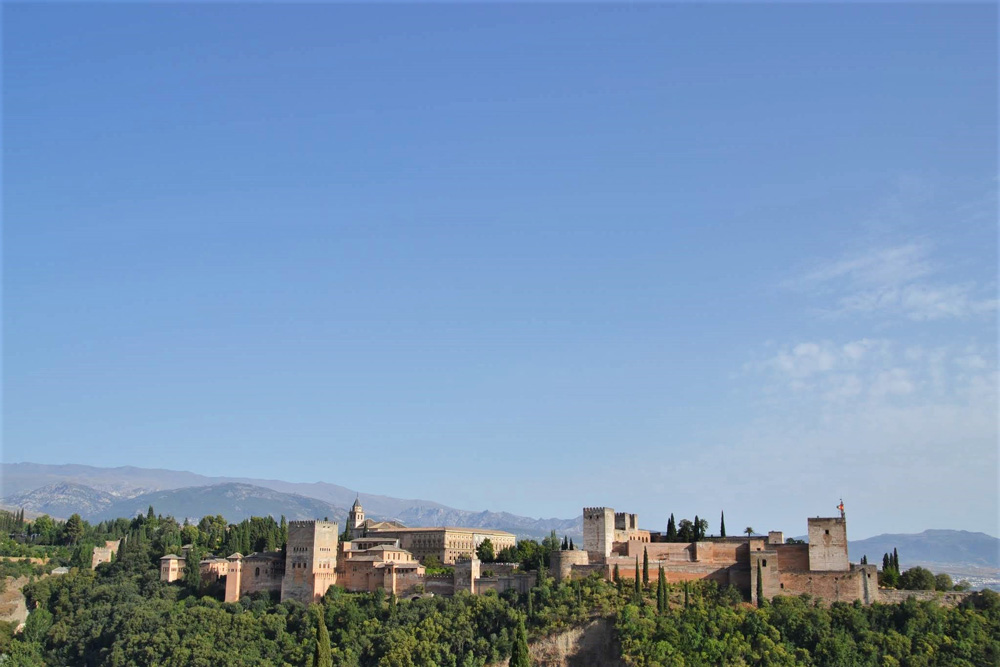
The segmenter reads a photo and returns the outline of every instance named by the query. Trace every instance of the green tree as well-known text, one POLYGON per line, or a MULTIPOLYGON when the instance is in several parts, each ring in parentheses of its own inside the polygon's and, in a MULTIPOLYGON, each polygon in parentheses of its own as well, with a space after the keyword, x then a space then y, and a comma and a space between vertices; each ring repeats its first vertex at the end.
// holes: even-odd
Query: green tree
POLYGON ((675 519, 673 513, 671 513, 667 526, 666 537, 666 542, 677 542, 677 531, 675 519))
POLYGON ((954 589, 954 584, 950 576, 944 572, 939 574, 935 575, 935 590, 942 591, 949 591, 954 589))
POLYGON ((657 610, 661 615, 666 611, 667 603, 667 595, 664 570, 661 565, 658 570, 657 599, 657 610))
POLYGON ((748 536, 748 538, 752 536, 755 532, 753 528, 749 526, 747 526, 744 530, 743 532, 748 536))
POLYGON ((724 511, 722 511, 720 519, 720 537, 726 537, 726 533, 724 515, 724 511))
POLYGON ((23 631, 23 637, 26 642, 44 644, 48 632, 53 623, 53 617, 49 610, 44 607, 40 607, 30 612, 27 617, 23 631))
POLYGON ((314 667, 332 667, 333 664, 330 640, 330 636, 324 620, 321 608, 317 607, 315 615, 317 624, 317 637, 316 648, 313 661, 314 667))
POLYGON ((615 564, 613 570, 613 581, 616 583, 620 582, 620 573, 618 564, 615 564))
POLYGON ((569 550, 575 550, 575 548, 574 543, 572 538, 570 538, 569 543, 569 550))
POLYGON ((200 548, 196 546, 192 546, 186 555, 183 576, 184 583, 192 589, 196 591, 200 590, 201 584, 200 562, 202 558, 202 553, 200 548))
POLYGON ((635 559, 634 582, 634 598, 637 603, 641 601, 641 586, 640 579, 639 560, 637 555, 635 559))
POLYGON ((76 545, 83 536, 85 529, 84 524, 80 515, 74 512, 68 519, 63 529, 65 543, 71 545, 76 545))
POLYGON ((648 551, 646 547, 644 547, 643 559, 642 566, 642 576, 643 586, 647 587, 649 583, 649 562, 648 551))
POLYGON ((906 590, 934 590, 936 586, 936 580, 934 574, 925 568, 919 567, 914 567, 900 574, 899 579, 899 588, 906 590))
POLYGON ((511 649, 511 657, 509 663, 509 667, 532 667, 532 662, 528 646, 526 629, 523 619, 519 619, 514 634, 514 640, 511 649))
POLYGON ((478 558, 483 562, 489 563, 495 561, 495 555, 493 543, 489 538, 485 538, 481 544, 477 547, 476 552, 478 558))

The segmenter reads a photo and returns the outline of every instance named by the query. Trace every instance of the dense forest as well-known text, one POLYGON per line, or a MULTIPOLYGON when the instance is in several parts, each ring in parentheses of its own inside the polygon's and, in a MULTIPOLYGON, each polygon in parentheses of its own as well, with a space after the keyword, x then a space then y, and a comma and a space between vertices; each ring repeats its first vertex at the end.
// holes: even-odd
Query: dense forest
MULTIPOLYGON (((40 521, 28 525, 33 543, 21 544, 4 537, 2 550, 43 551, 74 565, 68 575, 38 578, 47 568, 19 563, 6 566, 35 579, 24 588, 32 612, 22 633, 15 635, 11 624, 0 624, 0 665, 144 665, 445 666, 484 666, 510 657, 512 667, 530 665, 526 642, 599 617, 614 618, 624 660, 631 665, 1000 665, 1000 596, 989 591, 973 594, 955 609, 912 600, 900 605, 821 604, 808 598, 777 598, 756 608, 746 603, 735 589, 700 583, 668 585, 653 573, 647 583, 628 581, 607 582, 598 577, 556 585, 541 569, 531 594, 508 593, 400 600, 384 594, 351 594, 333 586, 319 604, 280 603, 268 595, 252 595, 236 603, 224 603, 193 581, 159 582, 158 557, 184 543, 205 550, 281 548, 285 522, 264 518, 228 526, 222 517, 207 517, 194 526, 150 513, 95 526, 40 521), (123 536, 127 538, 118 557, 92 571, 82 557, 85 545, 123 536), (36 537, 47 529, 46 546, 36 537)), ((554 537, 540 544, 527 542, 505 556, 543 566, 548 550, 561 547, 554 537)))

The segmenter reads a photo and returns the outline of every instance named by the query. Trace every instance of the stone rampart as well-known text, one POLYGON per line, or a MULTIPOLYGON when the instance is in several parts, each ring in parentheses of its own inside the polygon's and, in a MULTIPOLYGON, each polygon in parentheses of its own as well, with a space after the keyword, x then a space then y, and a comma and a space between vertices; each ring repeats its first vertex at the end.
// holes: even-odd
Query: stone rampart
POLYGON ((878 589, 879 602, 890 604, 901 603, 911 598, 921 601, 935 601, 942 605, 949 606, 955 606, 974 593, 970 591, 927 591, 884 589, 878 589))

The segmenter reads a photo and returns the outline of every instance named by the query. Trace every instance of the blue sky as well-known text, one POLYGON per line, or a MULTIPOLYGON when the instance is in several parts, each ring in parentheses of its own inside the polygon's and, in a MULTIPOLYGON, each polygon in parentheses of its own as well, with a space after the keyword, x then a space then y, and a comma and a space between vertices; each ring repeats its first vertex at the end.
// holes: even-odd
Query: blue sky
POLYGON ((586 504, 640 512, 643 526, 663 529, 667 515, 727 517, 732 525, 804 533, 805 517, 830 514, 843 496, 854 536, 954 527, 997 534, 997 11, 995 6, 587 5, 5 5, 3 9, 4 275, 4 460, 179 468, 203 473, 329 481, 371 492, 540 516, 574 516, 586 504))

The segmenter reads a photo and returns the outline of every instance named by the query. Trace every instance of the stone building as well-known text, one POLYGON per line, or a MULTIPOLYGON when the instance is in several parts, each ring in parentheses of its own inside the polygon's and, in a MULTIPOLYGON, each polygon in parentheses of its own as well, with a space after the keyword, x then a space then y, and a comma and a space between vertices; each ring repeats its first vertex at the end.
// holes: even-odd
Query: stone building
POLYGON ((352 592, 366 591, 371 592, 380 588, 397 595, 407 595, 413 593, 424 584, 425 568, 416 560, 412 554, 398 546, 398 540, 383 538, 368 539, 362 538, 344 544, 341 552, 337 570, 339 585, 352 592))
POLYGON ((585 556, 569 551, 561 552, 552 559, 551 572, 559 580, 581 576, 597 571, 610 578, 616 566, 621 577, 630 579, 641 575, 635 568, 648 555, 650 576, 655 578, 661 566, 669 583, 687 580, 706 579, 736 586, 755 602, 758 569, 765 597, 806 593, 831 601, 861 601, 870 603, 878 600, 877 566, 849 563, 847 550, 846 517, 808 519, 809 544, 784 544, 782 532, 773 531, 766 537, 705 538, 691 543, 649 542, 649 532, 638 530, 637 521, 626 520, 624 530, 611 508, 583 508, 585 556))
POLYGON ((105 541, 104 546, 95 546, 92 553, 92 562, 91 567, 96 568, 99 564, 104 563, 111 562, 115 554, 119 551, 121 544, 121 540, 105 541))
POLYGON ((386 537, 399 540, 399 547, 412 553, 423 563, 429 556, 436 556, 441 563, 451 565, 462 559, 470 559, 476 557, 476 550, 486 538, 490 540, 496 553, 505 548, 516 546, 516 536, 506 531, 474 528, 450 527, 419 527, 415 528, 395 527, 369 527, 366 534, 371 537, 386 537))
POLYGON ((337 548, 339 535, 337 523, 326 521, 289 521, 287 528, 288 534, 286 548, 285 567, 281 587, 281 600, 294 599, 306 602, 313 602, 322 597, 330 586, 336 583, 337 548))

